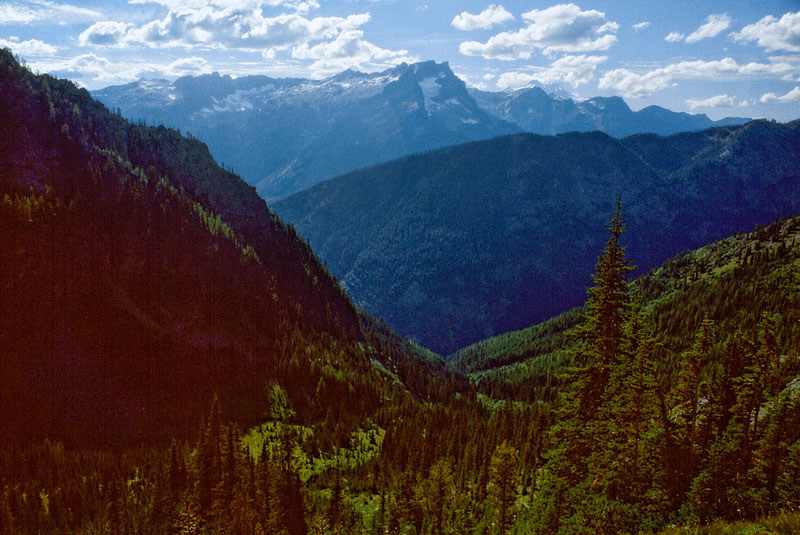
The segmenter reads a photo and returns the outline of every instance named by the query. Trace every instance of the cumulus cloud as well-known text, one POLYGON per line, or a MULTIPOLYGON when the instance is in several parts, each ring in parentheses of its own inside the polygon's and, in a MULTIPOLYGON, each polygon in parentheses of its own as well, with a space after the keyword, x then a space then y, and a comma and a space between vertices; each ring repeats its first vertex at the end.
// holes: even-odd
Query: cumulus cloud
POLYGON ((574 87, 589 83, 594 77, 595 70, 599 65, 607 60, 607 56, 567 55, 562 57, 555 61, 548 67, 541 67, 531 72, 521 72, 515 71, 504 73, 498 78, 497 86, 502 89, 517 89, 526 86, 535 81, 544 84, 568 84, 574 87))
POLYGON ((605 13, 594 10, 583 10, 574 3, 557 5, 543 10, 534 10, 521 14, 528 26, 515 32, 502 32, 493 36, 485 43, 470 41, 461 43, 459 50, 463 55, 482 56, 488 59, 500 59, 505 60, 528 59, 534 51, 540 50, 546 53, 559 52, 581 52, 606 50, 616 42, 616 32, 620 26, 615 22, 606 21, 605 13))
POLYGON ((501 5, 492 5, 476 15, 465 12, 455 16, 450 24, 457 29, 466 31, 478 29, 487 29, 496 25, 500 25, 512 20, 514 20, 514 16, 510 13, 501 5))
POLYGON ((738 64, 733 58, 725 58, 721 60, 708 61, 700 60, 675 63, 640 74, 623 68, 611 70, 602 75, 598 83, 599 89, 613 89, 630 98, 643 98, 674 84, 676 79, 710 79, 725 76, 784 76, 798 73, 798 66, 789 62, 780 62, 766 63, 752 62, 744 64, 738 64))
POLYGON ((685 36, 684 34, 677 32, 672 32, 665 36, 664 40, 668 42, 679 42, 683 40, 685 36))
POLYGON ((60 4, 48 1, 39 1, 33 0, 23 4, 17 3, 6 3, 0 4, 0 25, 7 24, 30 24, 47 21, 71 22, 102 19, 100 12, 70 4, 60 4))
POLYGON ((734 32, 730 35, 737 41, 756 42, 760 46, 770 51, 782 50, 796 52, 800 52, 800 11, 795 13, 786 13, 779 20, 772 16, 767 16, 755 23, 746 26, 739 32, 734 32))
POLYGON ((159 64, 151 62, 135 62, 113 61, 93 53, 87 53, 65 60, 49 60, 31 63, 31 67, 40 70, 74 76, 87 77, 99 83, 108 84, 126 83, 145 77, 173 78, 185 75, 194 75, 212 72, 212 68, 204 58, 198 57, 181 58, 170 63, 159 64))
POLYGON ((736 103, 736 97, 725 94, 721 94, 704 99, 688 99, 686 102, 690 109, 703 108, 720 108, 733 107, 736 103))
POLYGON ((648 21, 643 21, 632 25, 632 28, 636 31, 642 30, 645 29, 650 26, 651 23, 648 21))
POLYGON ((285 53, 296 59, 312 60, 311 70, 318 75, 341 68, 392 64, 409 58, 407 51, 386 50, 363 39, 364 33, 358 29, 371 19, 368 13, 352 14, 345 17, 328 16, 306 17, 305 12, 318 6, 317 1, 285 0, 133 0, 138 3, 154 3, 167 7, 167 14, 162 18, 138 25, 114 21, 101 21, 93 24, 80 35, 79 42, 85 46, 128 47, 202 49, 224 49, 258 52, 266 59, 275 60, 278 53, 285 53), (271 7, 283 12, 265 16, 265 7, 271 7))
POLYGON ((176 60, 159 69, 167 78, 189 75, 197 75, 212 72, 211 66, 203 57, 188 57, 176 60))
POLYGON ((319 3, 315 0, 129 0, 133 4, 152 4, 161 5, 170 9, 176 9, 181 7, 185 7, 193 9, 211 8, 215 9, 233 7, 244 9, 255 7, 271 7, 289 9, 299 13, 306 13, 311 10, 319 7, 319 3))
POLYGON ((124 43, 128 31, 134 27, 132 24, 112 21, 101 21, 92 25, 79 35, 79 43, 84 46, 92 44, 97 45, 106 45, 111 46, 124 43))
POLYGON ((313 41, 333 39, 341 32, 358 27, 369 21, 369 14, 356 14, 345 17, 323 17, 307 18, 295 13, 286 13, 271 17, 263 17, 260 7, 229 6, 221 9, 197 8, 181 6, 169 11, 164 19, 152 21, 140 26, 119 22, 107 21, 97 22, 85 30, 80 37, 81 44, 90 44, 121 47, 134 45, 158 48, 184 47, 223 48, 254 50, 269 48, 285 49, 293 45, 304 44, 313 41))
POLYGON ((786 103, 789 102, 800 102, 800 85, 791 90, 783 96, 779 96, 772 92, 765 93, 759 100, 763 103, 776 102, 786 103))
POLYGON ((713 14, 706 17, 706 22, 695 31, 687 36, 685 40, 688 43, 694 43, 707 38, 712 38, 728 28, 731 22, 731 18, 726 14, 713 14))
POLYGON ((321 43, 314 46, 302 45, 295 47, 291 54, 294 58, 313 61, 309 67, 314 76, 323 76, 340 72, 348 68, 352 68, 363 71, 374 71, 404 62, 416 62, 418 58, 410 56, 406 50, 394 51, 381 48, 373 44, 363 40, 363 31, 354 29, 340 33, 333 41, 321 43))
POLYGON ((57 48, 42 41, 35 39, 21 41, 15 37, 10 37, 9 40, 0 38, 0 48, 7 48, 11 49, 13 53, 25 57, 47 56, 57 53, 57 48))

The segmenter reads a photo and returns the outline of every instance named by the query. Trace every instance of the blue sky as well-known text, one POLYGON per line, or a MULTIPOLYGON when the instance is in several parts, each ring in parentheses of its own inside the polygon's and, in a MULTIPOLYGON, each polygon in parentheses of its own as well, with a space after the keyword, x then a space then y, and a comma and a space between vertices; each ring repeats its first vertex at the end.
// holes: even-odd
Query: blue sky
POLYGON ((8 46, 35 70, 69 78, 90 89, 146 78, 167 78, 216 71, 235 75, 258 74, 320 78, 351 68, 366 71, 382 70, 399 63, 430 59, 449 62, 454 71, 470 85, 490 90, 519 88, 534 82, 558 84, 578 97, 621 95, 635 110, 651 104, 718 118, 725 116, 767 117, 785 121, 800 117, 800 0, 723 1, 639 0, 556 2, 529 1, 371 0, 97 0, 65 2, 58 0, 0 0, 0 46, 8 46))

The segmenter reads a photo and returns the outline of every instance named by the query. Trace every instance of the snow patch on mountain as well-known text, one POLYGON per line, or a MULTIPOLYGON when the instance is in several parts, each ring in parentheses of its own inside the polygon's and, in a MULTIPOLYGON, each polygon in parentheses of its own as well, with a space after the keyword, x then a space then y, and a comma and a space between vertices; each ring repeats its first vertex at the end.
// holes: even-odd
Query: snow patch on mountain
POLYGON ((424 97, 425 107, 429 115, 432 114, 436 106, 434 105, 433 98, 437 97, 441 90, 441 86, 439 82, 439 77, 427 77, 419 81, 419 85, 423 93, 424 97))

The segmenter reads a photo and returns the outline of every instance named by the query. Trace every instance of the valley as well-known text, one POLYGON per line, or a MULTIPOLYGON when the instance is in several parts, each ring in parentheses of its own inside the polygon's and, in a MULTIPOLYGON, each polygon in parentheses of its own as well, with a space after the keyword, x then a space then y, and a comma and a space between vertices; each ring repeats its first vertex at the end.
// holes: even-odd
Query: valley
POLYGON ((446 64, 424 62, 367 75, 353 71, 319 81, 217 76, 126 86, 101 97, 48 74, 34 74, 5 49, 0 52, 0 326, 0 427, 0 529, 3 533, 458 534, 669 533, 721 521, 791 533, 800 497, 800 122, 727 124, 669 135, 639 134, 619 139, 600 131, 537 135, 484 111, 446 64), (256 97, 286 107, 284 119, 272 108, 252 123, 275 131, 240 134, 237 114, 255 105, 256 97), (214 116, 230 134, 225 166, 201 125, 214 116), (241 157, 266 144, 286 173, 273 174, 241 157), (281 120, 302 122, 331 127, 317 138, 287 131, 281 120), (382 120, 357 128, 347 114, 363 111, 382 120), (353 99, 331 111, 312 103, 353 99), (255 181, 233 173, 250 165, 255 181), (305 143, 328 149, 334 162, 305 143), (193 127, 175 123, 192 114, 193 127))
POLYGON ((543 321, 581 303, 596 256, 604 241, 604 220, 618 198, 626 207, 629 251, 641 274, 679 253, 794 213, 800 209, 800 124, 758 121, 735 127, 725 127, 670 136, 638 135, 619 140, 598 132, 539 136, 527 134, 501 137, 412 156, 338 177, 272 205, 278 214, 297 228, 359 306, 386 320, 397 331, 445 355, 479 339, 543 321))

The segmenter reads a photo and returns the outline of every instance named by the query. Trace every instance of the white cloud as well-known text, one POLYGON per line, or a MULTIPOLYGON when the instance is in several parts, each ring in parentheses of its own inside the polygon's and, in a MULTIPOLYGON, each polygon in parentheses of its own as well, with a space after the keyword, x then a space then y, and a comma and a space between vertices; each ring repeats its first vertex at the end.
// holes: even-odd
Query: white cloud
POLYGON ((107 45, 111 46, 123 43, 129 30, 134 27, 132 24, 112 21, 101 21, 92 25, 79 35, 79 43, 84 46, 92 44, 95 45, 107 45))
POLYGON ((289 9, 299 13, 306 13, 311 10, 319 7, 319 3, 315 0, 128 0, 132 4, 154 4, 164 6, 171 10, 183 7, 185 8, 198 9, 208 8, 215 9, 233 8, 244 9, 270 7, 289 9))
POLYGON ((206 60, 200 57, 192 57, 182 58, 167 64, 158 64, 150 62, 129 62, 113 61, 93 53, 87 53, 65 60, 49 60, 31 63, 32 68, 42 71, 90 78, 96 82, 106 84, 117 84, 130 82, 145 77, 173 78, 190 74, 194 75, 207 73, 213 70, 206 60))
POLYGON ((607 60, 606 56, 568 55, 562 57, 555 61, 548 67, 535 68, 533 72, 521 72, 515 71, 504 73, 498 78, 497 86, 502 89, 516 89, 527 86, 534 81, 544 84, 568 84, 574 87, 589 83, 594 77, 595 70, 599 65, 607 60))
POLYGON ((740 65, 733 58, 725 58, 721 60, 707 61, 700 60, 675 63, 641 74, 635 73, 624 68, 608 71, 600 79, 598 85, 599 89, 615 89, 625 96, 633 98, 644 98, 655 92, 666 88, 674 84, 676 79, 709 79, 736 76, 757 76, 778 77, 796 74, 798 70, 798 66, 789 62, 782 62, 764 63, 752 62, 740 65))
POLYGON ((340 71, 350 67, 372 70, 371 65, 384 67, 410 59, 407 50, 396 51, 383 49, 363 39, 363 32, 357 28, 371 20, 368 13, 354 14, 344 17, 306 17, 301 13, 319 5, 315 2, 304 2, 297 0, 140 0, 133 0, 139 3, 156 3, 169 9, 165 17, 136 26, 125 22, 103 21, 93 24, 80 35, 79 42, 84 46, 93 45, 116 47, 181 48, 188 49, 226 49, 259 52, 266 59, 275 60, 278 53, 289 52, 294 59, 312 60, 310 68, 316 76, 340 71), (267 17, 262 9, 266 6, 296 10, 267 17))
POLYGON ((514 16, 510 13, 501 5, 492 5, 476 15, 465 12, 455 16, 450 24, 457 29, 466 31, 478 29, 487 29, 496 25, 500 25, 512 20, 514 20, 514 16))
POLYGON ((775 93, 771 92, 766 93, 760 98, 760 102, 767 103, 775 101, 783 103, 792 102, 800 102, 800 85, 791 90, 783 96, 777 96, 775 93))
POLYGON ((688 99, 686 102, 690 109, 703 108, 720 108, 733 107, 736 103, 736 96, 730 96, 726 94, 722 94, 703 99, 688 99))
POLYGON ((650 26, 651 23, 648 21, 643 21, 632 25, 632 28, 636 31, 642 30, 645 29, 650 26))
POLYGON ((746 26, 739 32, 734 32, 730 35, 737 41, 749 42, 754 41, 760 46, 768 50, 782 50, 796 52, 800 52, 800 11, 795 13, 786 13, 779 20, 772 16, 767 16, 755 23, 746 26))
POLYGON ((342 32, 333 41, 321 43, 311 47, 305 44, 295 47, 291 54, 294 58, 314 61, 309 67, 314 76, 320 77, 340 72, 348 68, 352 68, 363 71, 371 71, 383 69, 404 62, 417 62, 418 58, 410 56, 406 50, 394 51, 381 48, 362 39, 363 31, 353 29, 342 32))
POLYGON ((15 36, 11 36, 8 40, 0 38, 0 48, 8 47, 13 53, 23 57, 36 56, 47 56, 57 53, 57 48, 53 46, 36 39, 21 41, 15 36))
POLYGON ((7 24, 31 24, 46 21, 72 22, 90 20, 99 20, 103 15, 93 10, 69 4, 59 4, 48 1, 39 1, 33 0, 23 4, 15 3, 6 3, 0 4, 0 25, 7 24))
POLYGON ((712 38, 728 28, 731 22, 731 18, 726 14, 713 14, 706 17, 706 22, 695 31, 687 36, 685 40, 688 43, 694 43, 707 38, 712 38))
POLYGON ((665 36, 664 40, 668 42, 679 42, 683 40, 685 36, 684 34, 677 32, 672 32, 665 36))
POLYGON ((576 5, 571 3, 558 5, 542 10, 533 10, 521 15, 528 25, 524 28, 515 32, 502 32, 493 36, 485 43, 470 41, 461 43, 459 50, 463 55, 482 56, 488 59, 500 59, 505 60, 528 59, 534 51, 541 50, 546 53, 559 52, 578 52, 606 50, 616 42, 616 32, 620 26, 615 22, 606 21, 605 13, 594 10, 583 11, 576 5))
POLYGON ((181 58, 172 62, 159 70, 167 77, 175 77, 189 75, 194 75, 213 72, 208 62, 203 57, 189 57, 185 58, 181 58))

